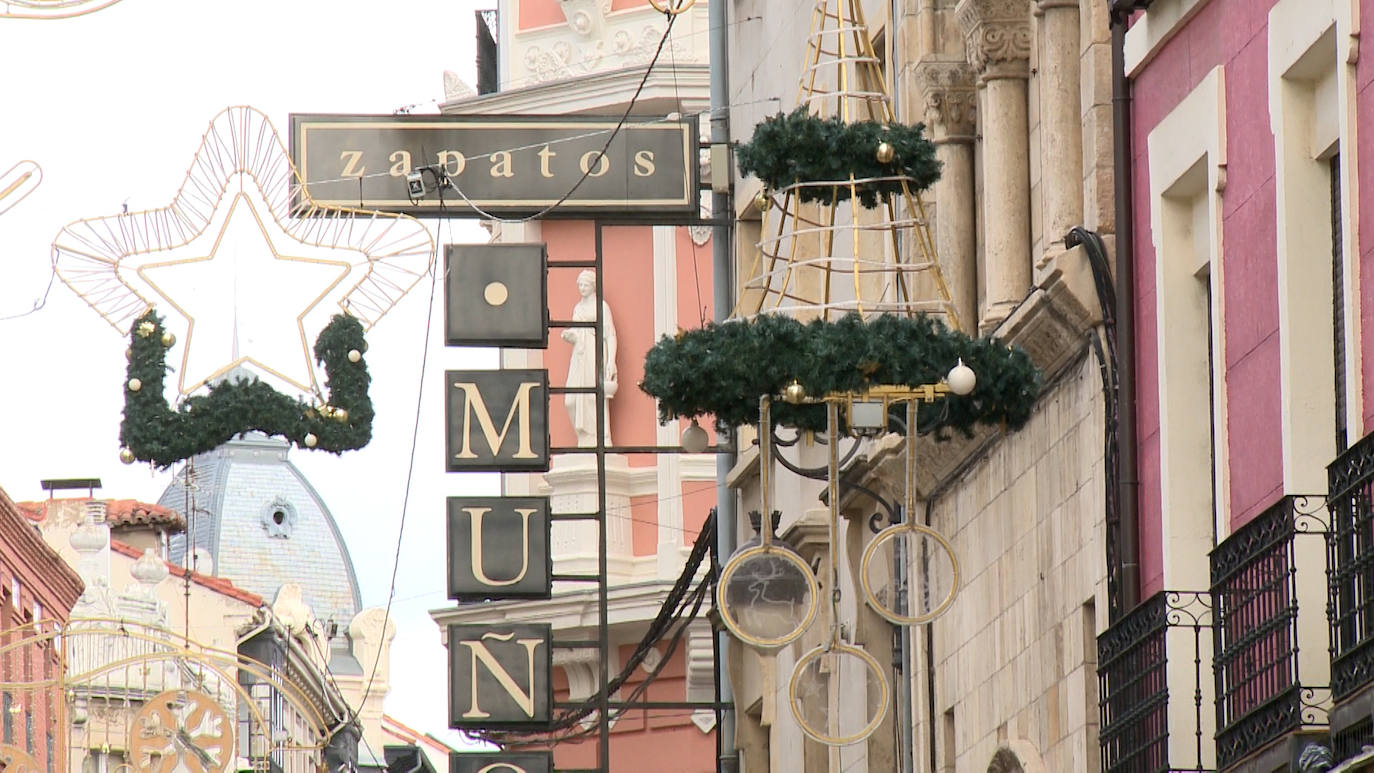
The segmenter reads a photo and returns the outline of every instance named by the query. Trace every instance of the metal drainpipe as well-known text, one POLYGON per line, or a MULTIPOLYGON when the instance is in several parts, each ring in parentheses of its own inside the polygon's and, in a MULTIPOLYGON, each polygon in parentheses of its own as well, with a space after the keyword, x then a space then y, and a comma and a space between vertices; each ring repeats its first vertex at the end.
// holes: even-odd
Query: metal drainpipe
MULTIPOLYGON (((708 7, 710 70, 710 141, 713 146, 729 144, 728 15, 729 3, 725 0, 712 0, 708 7)), ((733 307, 733 272, 732 268, 733 210, 729 193, 712 190, 711 214, 715 222, 712 234, 713 260, 713 304, 715 321, 725 321, 733 307)), ((736 548, 737 510, 734 494, 727 484, 728 475, 737 460, 734 451, 717 454, 716 487, 717 496, 716 545, 720 561, 724 563, 736 548)), ((732 707, 719 710, 717 772, 722 773, 738 773, 739 763, 736 742, 736 710, 732 707)), ((721 630, 716 632, 717 642, 716 678, 719 700, 722 705, 733 704, 733 693, 727 669, 731 644, 728 632, 721 630)), ((713 167, 712 177, 722 173, 733 177, 733 169, 718 170, 713 167)), ((727 154, 713 154, 713 162, 731 157, 727 154)))
POLYGON ((1138 512, 1137 428, 1134 278, 1132 200, 1131 85, 1125 71, 1124 45, 1127 19, 1130 13, 1149 4, 1127 0, 1111 4, 1113 117, 1116 241, 1116 328, 1117 332, 1119 416, 1119 467, 1118 488, 1119 520, 1118 549, 1121 590, 1121 616, 1139 603, 1138 512))

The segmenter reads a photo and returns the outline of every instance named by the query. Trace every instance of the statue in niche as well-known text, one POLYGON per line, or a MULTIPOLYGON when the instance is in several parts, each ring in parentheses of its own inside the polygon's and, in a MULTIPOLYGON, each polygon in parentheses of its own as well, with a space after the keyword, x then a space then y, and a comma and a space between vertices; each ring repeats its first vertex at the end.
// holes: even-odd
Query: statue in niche
MULTIPOLYGON (((561 334, 562 339, 572 344, 566 387, 590 387, 595 385, 596 359, 595 328, 564 328, 561 334)), ((609 400, 615 395, 618 385, 615 361, 617 348, 616 333, 609 305, 602 301, 601 308, 603 339, 603 382, 606 401, 605 408, 604 443, 611 446, 610 411, 609 400)), ((565 394, 564 401, 579 447, 595 447, 597 439, 595 394, 565 394)), ((592 270, 584 270, 577 276, 577 287, 581 297, 572 310, 572 321, 593 322, 596 318, 596 276, 592 270)))

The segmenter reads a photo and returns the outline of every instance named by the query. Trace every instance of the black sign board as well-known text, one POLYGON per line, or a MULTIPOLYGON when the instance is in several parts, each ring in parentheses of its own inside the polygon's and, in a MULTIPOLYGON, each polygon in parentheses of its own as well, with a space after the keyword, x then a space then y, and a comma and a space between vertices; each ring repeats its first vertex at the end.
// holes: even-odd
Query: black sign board
POLYGON ((528 728, 547 725, 551 721, 553 701, 552 676, 552 627, 547 624, 460 624, 447 626, 450 674, 449 727, 456 729, 502 728, 528 728))
POLYGON ((548 497, 451 497, 447 499, 448 519, 448 598, 460 600, 480 600, 506 598, 549 598, 551 590, 552 559, 549 548, 551 527, 549 501, 548 497))
POLYGON ((486 471, 545 471, 549 470, 548 375, 546 370, 487 370, 483 371, 445 371, 447 443, 447 472, 486 471))
POLYGON ((449 245, 446 251, 445 305, 446 343, 450 346, 493 346, 546 348, 548 340, 548 311, 546 275, 547 257, 544 244, 503 244, 449 245))
POLYGON ((558 204, 548 216, 689 214, 698 211, 698 136, 695 117, 674 120, 634 117, 620 126, 620 117, 559 116, 387 115, 291 114, 291 156, 304 183, 304 191, 315 204, 434 216, 482 216, 472 205, 488 213, 504 215, 530 214, 558 204), (427 165, 443 171, 454 185, 439 195, 434 174, 426 173, 426 191, 418 197, 408 195, 407 175, 427 165))
POLYGON ((551 773, 553 769, 552 752, 482 752, 470 753, 450 752, 450 773, 551 773))

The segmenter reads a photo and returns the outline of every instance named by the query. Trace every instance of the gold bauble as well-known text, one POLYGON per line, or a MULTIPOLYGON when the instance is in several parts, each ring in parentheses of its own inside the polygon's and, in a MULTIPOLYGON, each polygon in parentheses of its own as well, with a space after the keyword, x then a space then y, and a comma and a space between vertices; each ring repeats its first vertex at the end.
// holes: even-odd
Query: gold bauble
POLYGON ((313 448, 317 446, 318 438, 312 433, 307 433, 304 437, 304 443, 306 447, 313 448))
POLYGON ((348 360, 353 363, 357 363, 361 360, 362 356, 361 352, 356 349, 351 349, 347 354, 348 360))
POLYGON ((891 163, 895 156, 895 151, 890 143, 883 141, 878 144, 876 151, 876 158, 879 163, 886 164, 891 163))
POLYGON ((325 418, 332 418, 335 410, 333 406, 327 404, 323 404, 318 409, 321 416, 325 418))
POLYGON ((130 378, 127 383, 127 387, 129 391, 136 392, 140 391, 142 386, 141 380, 137 378, 130 378))
POLYGON ((770 199, 766 192, 766 191, 761 190, 756 193, 753 200, 753 204, 756 209, 762 212, 768 210, 770 203, 770 199))
POLYGON ((121 448, 119 452, 119 460, 126 465, 131 464, 135 461, 135 454, 128 448, 121 448))
POLYGON ((146 338, 153 334, 156 330, 156 325, 150 321, 143 321, 137 325, 137 333, 139 337, 146 338))
POLYGON ((333 418, 341 423, 346 423, 348 420, 348 413, 346 409, 342 408, 336 408, 333 413, 333 418))
POLYGON ((161 342, 163 346, 169 348, 176 343, 176 336, 170 331, 164 331, 161 337, 161 342))
POLYGON ((783 400, 791 404, 801 404, 806 398, 806 389, 798 382, 794 380, 783 389, 783 400))
POLYGON ((126 360, 131 360, 133 352, 131 347, 125 349, 126 360))

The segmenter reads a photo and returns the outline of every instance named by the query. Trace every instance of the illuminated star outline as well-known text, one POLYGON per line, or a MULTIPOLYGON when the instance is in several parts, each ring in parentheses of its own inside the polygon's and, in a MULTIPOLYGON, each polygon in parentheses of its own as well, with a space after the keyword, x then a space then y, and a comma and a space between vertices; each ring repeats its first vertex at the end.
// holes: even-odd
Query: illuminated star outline
MULTIPOLYGON (((320 205, 313 201, 269 117, 248 105, 225 108, 212 119, 180 188, 166 207, 77 220, 63 227, 52 242, 52 263, 57 276, 124 337, 133 323, 153 306, 153 297, 166 297, 142 273, 143 268, 212 259, 218 240, 210 255, 153 262, 154 255, 184 248, 207 233, 227 196, 238 197, 233 181, 253 181, 273 221, 288 238, 305 247, 341 250, 363 258, 362 277, 336 301, 342 311, 358 319, 367 331, 433 268, 434 242, 428 230, 412 216, 354 208, 320 205)), ((334 282, 304 310, 314 309, 339 282, 334 282)), ((299 325, 303 350, 309 352, 303 325, 299 325)), ((278 259, 277 243, 268 238, 278 259)), ((308 364, 314 382, 314 362, 308 364)))
POLYGON ((33 192, 42 182, 42 169, 36 162, 29 160, 20 160, 0 175, 0 214, 4 214, 33 192))

